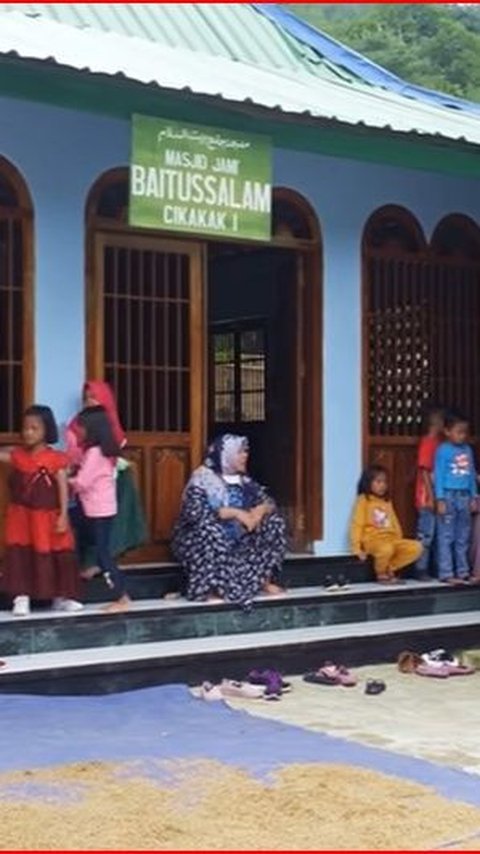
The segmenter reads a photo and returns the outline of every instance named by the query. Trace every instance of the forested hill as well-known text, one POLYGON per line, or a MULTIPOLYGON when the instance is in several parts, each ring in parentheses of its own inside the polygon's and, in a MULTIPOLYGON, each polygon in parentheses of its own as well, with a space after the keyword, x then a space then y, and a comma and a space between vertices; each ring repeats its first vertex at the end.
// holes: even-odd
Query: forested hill
POLYGON ((313 4, 287 4, 291 11, 331 36, 351 47, 410 82, 480 102, 480 5, 470 4, 435 5, 419 4, 313 4))

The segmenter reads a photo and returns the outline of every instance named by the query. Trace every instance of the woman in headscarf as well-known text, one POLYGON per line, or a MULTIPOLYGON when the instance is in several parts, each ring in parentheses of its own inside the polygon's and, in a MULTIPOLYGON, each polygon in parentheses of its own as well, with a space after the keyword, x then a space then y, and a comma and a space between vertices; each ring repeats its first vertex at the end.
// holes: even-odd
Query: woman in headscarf
POLYGON ((281 592, 278 581, 286 550, 286 526, 266 490, 248 476, 247 471, 249 451, 247 438, 228 434, 217 438, 209 449, 205 462, 193 474, 185 490, 180 517, 175 528, 172 541, 172 551, 188 572, 188 599, 198 600, 235 602, 248 607, 255 596, 262 591, 270 595, 281 592))
MULTIPOLYGON (((119 457, 116 464, 117 492, 117 505, 118 509, 112 529, 112 547, 114 556, 118 558, 128 551, 138 547, 146 541, 146 525, 138 494, 128 462, 125 458, 119 457)), ((83 387, 82 401, 85 408, 102 407, 107 414, 115 441, 122 450, 127 444, 126 435, 121 425, 114 396, 110 386, 104 381, 88 380, 83 387)), ((77 547, 84 577, 91 578, 100 571, 94 564, 94 551, 86 535, 80 507, 77 503, 72 510, 72 521, 76 533, 77 547)), ((66 449, 70 464, 74 467, 79 465, 83 453, 78 426, 78 416, 75 416, 66 427, 66 449)))

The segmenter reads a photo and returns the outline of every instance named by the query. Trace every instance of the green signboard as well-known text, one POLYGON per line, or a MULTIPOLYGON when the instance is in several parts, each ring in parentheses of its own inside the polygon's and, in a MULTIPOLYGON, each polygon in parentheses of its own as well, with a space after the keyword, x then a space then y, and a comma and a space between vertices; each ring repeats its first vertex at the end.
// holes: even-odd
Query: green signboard
POLYGON ((133 226, 222 237, 269 240, 271 233, 271 145, 267 137, 138 115, 132 117, 132 147, 130 177, 129 222, 133 226))

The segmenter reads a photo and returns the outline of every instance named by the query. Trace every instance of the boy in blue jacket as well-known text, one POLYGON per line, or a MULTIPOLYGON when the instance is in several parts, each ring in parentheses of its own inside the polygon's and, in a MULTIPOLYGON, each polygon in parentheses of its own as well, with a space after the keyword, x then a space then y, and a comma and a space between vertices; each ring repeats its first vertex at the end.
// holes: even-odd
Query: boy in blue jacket
POLYGON ((437 538, 438 548, 438 571, 440 581, 452 585, 465 583, 469 577, 468 553, 471 533, 471 514, 473 510, 477 493, 476 475, 472 451, 468 443, 469 425, 467 419, 459 413, 450 413, 446 418, 444 431, 446 439, 439 447, 436 453, 434 471, 434 487, 438 520, 437 538))

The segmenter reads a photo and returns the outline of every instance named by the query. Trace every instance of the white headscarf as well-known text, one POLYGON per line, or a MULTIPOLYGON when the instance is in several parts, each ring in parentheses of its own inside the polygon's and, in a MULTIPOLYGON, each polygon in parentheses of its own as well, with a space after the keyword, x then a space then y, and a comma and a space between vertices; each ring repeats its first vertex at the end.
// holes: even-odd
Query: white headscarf
POLYGON ((225 434, 216 439, 210 446, 204 464, 194 472, 187 486, 194 486, 206 492, 210 505, 214 509, 228 505, 228 495, 227 482, 237 482, 241 484, 251 481, 248 477, 238 471, 237 464, 238 455, 243 451, 248 451, 248 441, 246 437, 229 434, 225 434))

